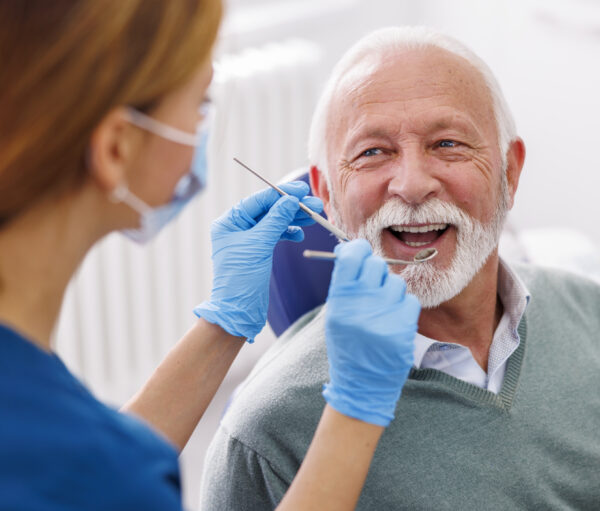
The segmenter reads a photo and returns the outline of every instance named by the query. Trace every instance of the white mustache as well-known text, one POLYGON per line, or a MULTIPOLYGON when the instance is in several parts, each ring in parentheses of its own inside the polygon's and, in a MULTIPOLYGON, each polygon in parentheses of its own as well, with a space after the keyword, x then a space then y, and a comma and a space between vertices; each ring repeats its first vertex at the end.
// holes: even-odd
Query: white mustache
POLYGON ((468 215, 455 205, 445 202, 435 198, 417 206, 411 206, 406 204, 401 200, 397 198, 393 198, 384 203, 382 207, 373 214, 367 220, 360 228, 358 234, 375 234, 376 231, 380 231, 394 225, 429 224, 451 224, 460 229, 469 229, 472 223, 472 221, 468 215))

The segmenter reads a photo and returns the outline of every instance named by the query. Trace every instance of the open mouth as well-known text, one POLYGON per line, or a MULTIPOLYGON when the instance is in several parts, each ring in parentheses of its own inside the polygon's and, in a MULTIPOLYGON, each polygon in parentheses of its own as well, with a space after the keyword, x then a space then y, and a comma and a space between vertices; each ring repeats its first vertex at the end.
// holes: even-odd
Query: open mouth
POLYGON ((439 224, 415 225, 393 225, 385 229, 389 232, 397 239, 408 247, 419 248, 434 244, 439 239, 440 239, 450 226, 450 224, 441 223, 439 224))

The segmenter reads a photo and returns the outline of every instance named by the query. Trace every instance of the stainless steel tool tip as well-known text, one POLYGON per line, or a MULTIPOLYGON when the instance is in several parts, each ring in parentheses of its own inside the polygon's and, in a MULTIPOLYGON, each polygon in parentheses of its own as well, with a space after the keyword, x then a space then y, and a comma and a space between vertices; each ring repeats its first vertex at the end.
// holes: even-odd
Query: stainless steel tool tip
POLYGON ((414 257, 414 261, 423 262, 427 261, 435 257, 438 253, 437 249, 433 248, 427 248, 429 249, 424 249, 417 253, 414 257))

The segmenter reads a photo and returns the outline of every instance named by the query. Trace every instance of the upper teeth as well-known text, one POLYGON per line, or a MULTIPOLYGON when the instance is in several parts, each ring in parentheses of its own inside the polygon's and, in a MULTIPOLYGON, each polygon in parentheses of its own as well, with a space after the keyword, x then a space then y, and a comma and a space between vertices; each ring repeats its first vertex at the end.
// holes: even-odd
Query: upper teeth
POLYGON ((393 225, 389 228, 397 232, 423 233, 433 231, 443 230, 447 228, 449 224, 429 224, 431 225, 417 226, 411 226, 393 225))

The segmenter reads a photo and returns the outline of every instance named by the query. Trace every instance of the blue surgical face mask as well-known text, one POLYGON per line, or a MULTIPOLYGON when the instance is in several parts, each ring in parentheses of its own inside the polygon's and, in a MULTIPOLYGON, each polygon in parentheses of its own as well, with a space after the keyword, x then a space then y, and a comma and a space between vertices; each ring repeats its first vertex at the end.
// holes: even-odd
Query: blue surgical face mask
POLYGON ((140 227, 133 229, 128 229, 121 231, 125 236, 139 243, 145 243, 152 239, 167 224, 176 217, 192 198, 206 185, 207 171, 207 154, 208 132, 211 116, 208 111, 203 112, 203 121, 199 126, 196 134, 191 134, 174 128, 152 118, 136 110, 130 108, 127 112, 129 122, 166 139, 185 145, 194 146, 195 150, 189 172, 180 179, 175 188, 173 197, 168 203, 160 207, 152 208, 129 190, 126 184, 122 183, 113 190, 110 197, 112 201, 125 203, 140 214, 140 227))

